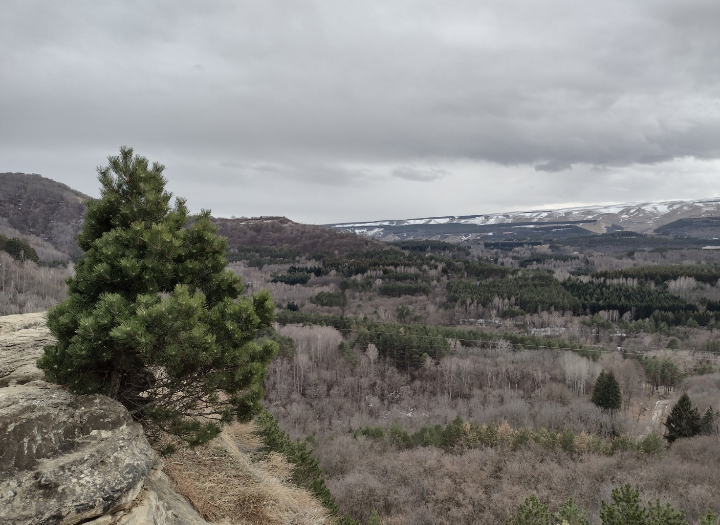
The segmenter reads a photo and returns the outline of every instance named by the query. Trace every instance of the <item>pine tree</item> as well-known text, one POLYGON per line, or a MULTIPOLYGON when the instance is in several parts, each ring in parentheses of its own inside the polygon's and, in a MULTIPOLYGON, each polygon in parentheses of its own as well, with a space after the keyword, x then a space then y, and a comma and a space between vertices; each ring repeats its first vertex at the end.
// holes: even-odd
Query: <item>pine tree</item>
POLYGON ((563 525, 591 525, 587 519, 585 510, 581 510, 570 497, 553 517, 556 524, 563 525))
POLYGON ((48 313, 48 324, 58 343, 47 347, 38 364, 49 380, 67 386, 70 391, 81 394, 100 393, 122 402, 139 421, 179 436, 195 445, 217 436, 221 425, 234 419, 247 420, 259 410, 266 367, 276 352, 276 344, 269 341, 260 346, 253 342, 258 330, 270 326, 275 308, 267 291, 244 298, 240 279, 226 269, 226 240, 216 235, 208 210, 190 218, 184 199, 177 199, 172 209, 169 204, 172 195, 165 191, 164 166, 157 163, 150 167, 146 158, 133 155, 133 149, 122 147, 119 156, 109 157, 109 167, 98 168, 102 198, 87 202, 87 214, 77 242, 84 253, 75 266, 75 276, 68 280, 69 297, 48 313))
POLYGON ((612 504, 607 504, 604 500, 601 504, 601 509, 600 514, 602 525, 646 525, 647 521, 647 510, 641 506, 639 492, 628 484, 619 488, 613 489, 611 494, 612 504))
POLYGON ((680 438, 688 438, 699 434, 701 429, 701 419, 698 409, 694 407, 687 393, 683 393, 676 404, 673 407, 665 422, 666 430, 665 438, 670 443, 680 438))
POLYGON ((549 511, 547 504, 541 503, 535 495, 530 495, 525 501, 517 510, 515 514, 506 521, 506 525, 551 525, 552 521, 552 517, 549 511))
POLYGON ((700 425, 700 433, 704 435, 713 435, 717 434, 717 428, 716 415, 712 408, 713 407, 708 406, 702 418, 700 425))
POLYGON ((668 502, 663 506, 657 498, 655 502, 649 501, 647 506, 648 514, 648 525, 687 525, 684 511, 676 511, 668 502))
POLYGON ((598 377, 594 386, 591 400, 597 406, 605 410, 612 411, 619 410, 622 405, 622 396, 619 384, 612 371, 607 373, 603 370, 598 377))

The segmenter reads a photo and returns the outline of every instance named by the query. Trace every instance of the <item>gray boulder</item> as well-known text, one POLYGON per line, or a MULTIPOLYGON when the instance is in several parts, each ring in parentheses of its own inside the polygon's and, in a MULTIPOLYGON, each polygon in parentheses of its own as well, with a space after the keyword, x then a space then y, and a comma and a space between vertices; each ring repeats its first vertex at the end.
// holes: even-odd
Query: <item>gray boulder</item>
POLYGON ((71 525, 128 507, 139 493, 156 460, 156 455, 147 442, 140 426, 132 421, 129 414, 122 405, 103 396, 76 396, 42 382, 0 388, 0 522, 8 524, 57 524, 71 525))

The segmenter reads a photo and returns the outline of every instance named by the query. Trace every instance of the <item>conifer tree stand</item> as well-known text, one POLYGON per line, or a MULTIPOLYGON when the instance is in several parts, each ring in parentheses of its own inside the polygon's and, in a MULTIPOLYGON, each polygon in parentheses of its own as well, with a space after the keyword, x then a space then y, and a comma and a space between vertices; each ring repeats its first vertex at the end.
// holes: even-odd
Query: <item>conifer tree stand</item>
POLYGON ((133 155, 132 148, 122 147, 119 156, 111 156, 107 167, 98 169, 102 198, 87 202, 87 214, 77 242, 84 253, 75 266, 75 276, 68 279, 69 297, 48 313, 48 324, 58 343, 47 347, 38 364, 49 379, 79 394, 101 393, 122 402, 136 418, 152 428, 175 434, 193 445, 204 443, 218 434, 221 425, 237 419, 247 421, 260 409, 266 366, 276 353, 276 345, 270 341, 259 347, 254 341, 257 331, 271 325, 275 307, 267 291, 255 294, 252 298, 240 295, 243 289, 240 279, 226 268, 226 239, 217 236, 208 210, 190 218, 184 199, 177 198, 170 208, 171 194, 165 191, 164 166, 133 155))

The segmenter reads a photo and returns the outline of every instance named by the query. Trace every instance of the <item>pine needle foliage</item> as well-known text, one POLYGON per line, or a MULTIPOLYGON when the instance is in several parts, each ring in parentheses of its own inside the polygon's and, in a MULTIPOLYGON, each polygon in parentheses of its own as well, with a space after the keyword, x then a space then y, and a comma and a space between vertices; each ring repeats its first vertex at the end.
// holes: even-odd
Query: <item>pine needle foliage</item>
POLYGON ((611 411, 615 411, 620 409, 622 404, 622 395, 619 383, 615 377, 612 371, 608 372, 602 371, 598 377, 594 386, 591 400, 595 405, 604 410, 611 411))
POLYGON ((700 426, 700 433, 704 435, 715 435, 719 432, 717 430, 718 424, 718 417, 714 411, 713 411, 712 407, 708 406, 702 418, 700 426))
POLYGON ((684 392, 671 410, 665 422, 666 430, 665 437, 669 444, 680 438, 689 438, 700 434, 702 429, 702 421, 698 409, 692 403, 688 395, 684 392))
POLYGON ((639 491, 628 484, 612 490, 612 503, 609 504, 603 501, 600 513, 602 525, 687 525, 684 511, 676 511, 670 504, 662 505, 659 500, 649 501, 646 508, 641 505, 639 491))
POLYGON ((547 504, 542 503, 534 494, 527 498, 510 519, 506 520, 505 525, 552 525, 553 523, 547 504))
MULTIPOLYGON (((626 485, 612 489, 611 502, 602 501, 600 515, 601 525, 688 525, 684 511, 675 509, 668 503, 662 504, 659 499, 648 501, 646 505, 642 504, 639 491, 627 483, 626 485)), ((540 502, 535 495, 531 495, 525 501, 507 521, 505 525, 590 525, 586 510, 581 509, 570 499, 554 514, 550 514, 547 505, 540 502)), ((716 515, 710 509, 700 520, 699 525, 717 525, 716 515)))
POLYGON ((164 166, 133 154, 132 148, 122 147, 118 156, 110 156, 108 167, 98 168, 102 198, 87 202, 87 214, 77 242, 84 253, 75 266, 75 276, 68 280, 69 298, 48 312, 48 324, 58 343, 47 347, 38 364, 49 380, 66 386, 70 391, 80 394, 101 393, 121 402, 151 429, 168 431, 197 446, 218 435, 221 425, 235 419, 246 421, 259 411, 266 366, 276 353, 277 344, 269 340, 260 347, 254 341, 257 331, 271 325, 275 308, 267 291, 249 297, 241 296, 242 284, 238 277, 226 269, 226 240, 218 236, 206 210, 191 218, 184 200, 178 197, 170 207, 171 194, 165 190, 164 166))

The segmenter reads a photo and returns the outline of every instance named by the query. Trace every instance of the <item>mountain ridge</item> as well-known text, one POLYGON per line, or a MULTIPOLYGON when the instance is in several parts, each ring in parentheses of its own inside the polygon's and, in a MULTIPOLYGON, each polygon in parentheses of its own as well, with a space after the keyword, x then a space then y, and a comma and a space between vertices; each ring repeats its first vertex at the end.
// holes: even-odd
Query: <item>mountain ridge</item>
POLYGON ((541 228, 549 226, 575 226, 587 230, 588 234, 596 234, 626 231, 649 234, 678 220, 699 219, 710 217, 720 217, 720 197, 707 199, 634 202, 606 205, 598 205, 553 209, 504 212, 470 215, 450 215, 408 219, 371 221, 360 221, 329 224, 324 226, 344 231, 351 231, 358 234, 383 240, 395 240, 392 238, 427 238, 427 234, 452 236, 458 233, 458 225, 470 227, 464 234, 474 237, 499 233, 504 228, 541 228))
MULTIPOLYGON (((80 251, 76 244, 76 238, 82 226, 85 210, 84 202, 92 198, 68 186, 37 174, 9 173, 0 173, 0 234, 10 238, 18 237, 27 240, 44 262, 60 261, 64 264, 80 255, 80 251)), ((383 248, 378 241, 349 233, 333 230, 316 225, 302 224, 280 216, 264 216, 252 218, 233 218, 211 217, 220 234, 228 239, 229 256, 234 257, 239 249, 249 246, 259 246, 273 250, 285 250, 304 257, 315 251, 325 251, 331 253, 346 253, 350 251, 383 248)))

